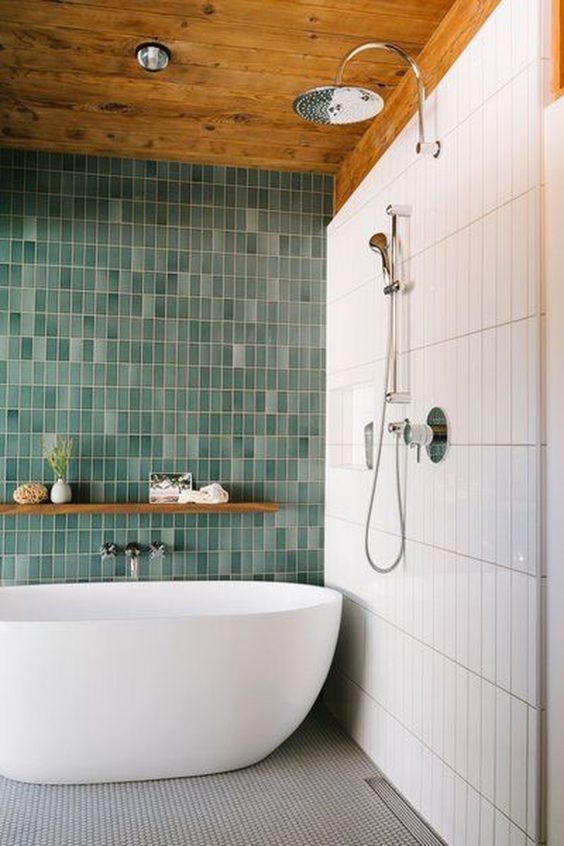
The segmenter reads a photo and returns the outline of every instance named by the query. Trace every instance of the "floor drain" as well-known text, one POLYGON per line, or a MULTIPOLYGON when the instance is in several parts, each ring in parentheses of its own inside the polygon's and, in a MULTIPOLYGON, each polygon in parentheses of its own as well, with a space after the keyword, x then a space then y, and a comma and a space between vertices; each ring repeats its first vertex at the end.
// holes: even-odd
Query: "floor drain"
POLYGON ((440 838, 412 806, 383 775, 379 774, 366 780, 368 784, 382 800, 396 817, 422 846, 448 846, 444 840, 440 838))

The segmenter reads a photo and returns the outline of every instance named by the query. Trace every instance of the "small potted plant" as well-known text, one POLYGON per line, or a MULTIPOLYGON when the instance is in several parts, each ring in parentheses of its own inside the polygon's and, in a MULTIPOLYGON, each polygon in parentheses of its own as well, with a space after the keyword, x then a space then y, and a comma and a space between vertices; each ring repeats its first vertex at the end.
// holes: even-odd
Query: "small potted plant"
POLYGON ((67 470, 72 452, 73 442, 71 438, 56 436, 55 439, 48 444, 44 444, 44 455, 50 466, 55 476, 55 482, 51 488, 50 495, 51 502, 55 504, 63 504, 72 501, 72 492, 70 486, 66 480, 67 470))

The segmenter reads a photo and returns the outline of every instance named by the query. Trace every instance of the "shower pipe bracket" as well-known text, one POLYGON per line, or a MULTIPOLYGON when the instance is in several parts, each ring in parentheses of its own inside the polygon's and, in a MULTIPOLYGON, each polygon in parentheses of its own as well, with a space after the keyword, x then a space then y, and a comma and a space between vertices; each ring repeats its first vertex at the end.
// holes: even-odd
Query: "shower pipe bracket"
POLYGON ((439 157, 441 150, 440 141, 427 141, 425 130, 424 108, 426 96, 420 67, 410 55, 397 45, 387 42, 365 42, 352 49, 344 58, 337 72, 335 83, 338 86, 342 86, 343 73, 347 64, 359 54, 368 50, 383 50, 393 53, 401 58, 409 67, 415 76, 417 84, 418 110, 418 141, 415 149, 418 154, 429 155, 435 158, 439 157))
POLYGON ((393 421, 388 424, 388 429, 389 433, 398 436, 402 437, 406 426, 410 422, 407 418, 402 421, 393 421))
MULTIPOLYGON (((386 214, 392 218, 392 266, 394 278, 398 263, 397 219, 402 218, 411 219, 412 209, 410 205, 400 204, 389 204, 386 208, 386 214)), ((406 290, 406 285, 398 278, 391 279, 391 283, 384 288, 384 294, 390 294, 406 290)))
POLYGON ((410 218, 412 215, 412 208, 410 205, 394 204, 389 204, 386 208, 386 214, 389 216, 393 216, 406 218, 410 218))
POLYGON ((383 289, 383 293, 386 295, 390 295, 394 293, 399 292, 401 288, 401 284, 399 280, 395 280, 395 281, 387 285, 383 289))

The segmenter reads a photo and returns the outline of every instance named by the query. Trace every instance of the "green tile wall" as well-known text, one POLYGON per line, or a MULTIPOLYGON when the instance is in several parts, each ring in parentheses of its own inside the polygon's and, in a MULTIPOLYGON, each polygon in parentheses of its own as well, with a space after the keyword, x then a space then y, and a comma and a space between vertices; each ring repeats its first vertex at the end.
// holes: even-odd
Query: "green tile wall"
POLYGON ((50 479, 41 451, 41 435, 71 434, 77 450, 69 473, 76 501, 146 500, 149 471, 192 471, 198 486, 218 479, 237 500, 275 499, 284 504, 277 515, 78 517, 0 519, 0 579, 5 583, 123 577, 124 559, 103 565, 97 552, 101 542, 162 539, 172 550, 162 563, 142 558, 141 573, 144 578, 267 578, 321 582, 322 574, 324 400, 325 246, 324 229, 331 212, 332 179, 315 175, 2 150, 0 154, 0 500, 10 500, 18 482, 50 479))

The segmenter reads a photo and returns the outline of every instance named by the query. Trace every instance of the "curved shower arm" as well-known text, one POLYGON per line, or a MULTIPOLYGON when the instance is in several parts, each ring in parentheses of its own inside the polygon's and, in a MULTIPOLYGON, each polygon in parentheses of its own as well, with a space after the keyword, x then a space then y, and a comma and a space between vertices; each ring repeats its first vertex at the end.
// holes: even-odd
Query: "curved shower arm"
POLYGON ((373 49, 382 50, 394 53, 407 63, 416 78, 418 97, 418 134, 417 153, 432 154, 436 159, 440 153, 441 146, 439 141, 430 142, 426 140, 424 117, 424 108, 426 96, 420 67, 408 53, 395 44, 386 42, 366 42, 352 49, 344 58, 337 72, 336 79, 336 85, 341 87, 344 70, 347 64, 360 53, 373 49))

